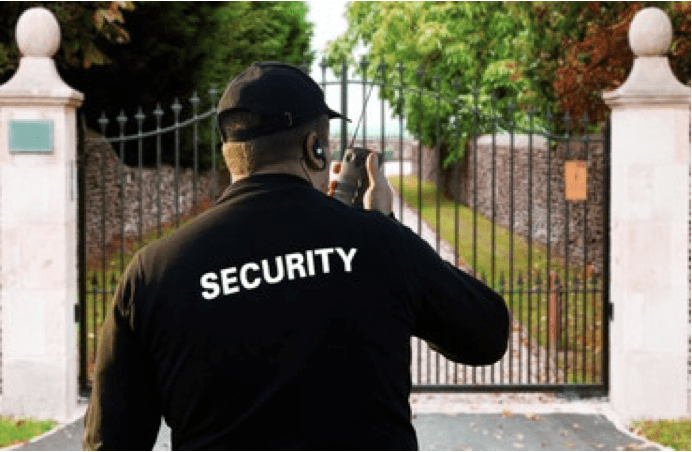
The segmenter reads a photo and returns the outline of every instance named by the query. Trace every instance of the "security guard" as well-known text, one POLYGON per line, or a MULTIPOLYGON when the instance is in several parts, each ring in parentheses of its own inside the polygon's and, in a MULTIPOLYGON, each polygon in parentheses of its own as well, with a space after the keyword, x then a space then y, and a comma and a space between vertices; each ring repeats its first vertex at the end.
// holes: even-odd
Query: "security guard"
POLYGON ((508 342, 509 314, 502 298, 486 286, 442 260, 428 244, 390 216, 392 194, 382 172, 372 158, 367 161, 371 186, 364 200, 365 210, 354 209, 328 196, 330 159, 328 119, 342 116, 327 107, 320 87, 296 67, 278 63, 255 63, 230 83, 218 105, 224 155, 234 181, 214 206, 179 231, 142 249, 132 260, 120 282, 100 336, 91 398, 85 421, 84 449, 150 449, 155 443, 162 415, 172 430, 173 449, 418 449, 408 401, 411 387, 411 335, 419 336, 448 358, 461 364, 488 365, 502 358, 508 342))

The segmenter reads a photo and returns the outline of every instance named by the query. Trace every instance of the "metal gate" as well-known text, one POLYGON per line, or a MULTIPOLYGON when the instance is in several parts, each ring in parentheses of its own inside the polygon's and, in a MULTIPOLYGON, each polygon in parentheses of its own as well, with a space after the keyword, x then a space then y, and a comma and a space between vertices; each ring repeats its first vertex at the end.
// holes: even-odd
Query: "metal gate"
MULTIPOLYGON (((415 337, 411 342, 413 391, 563 391, 605 395, 608 389, 609 126, 606 122, 598 131, 581 120, 583 134, 570 135, 573 123, 568 114, 561 119, 565 133, 550 132, 545 125, 557 122, 526 111, 523 121, 516 121, 518 112, 482 111, 478 108, 478 93, 450 98, 422 88, 383 82, 387 68, 381 65, 382 80, 351 79, 344 63, 340 78, 328 80, 323 62, 321 86, 327 92, 339 89, 342 113, 357 117, 348 107, 349 94, 356 93, 366 105, 372 85, 406 94, 420 105, 426 102, 441 111, 452 108, 452 122, 473 121, 473 132, 466 141, 464 157, 449 166, 440 164, 450 143, 439 141, 428 148, 404 136, 405 118, 386 119, 383 99, 367 108, 380 110, 380 133, 368 129, 365 114, 358 144, 383 152, 389 179, 395 191, 395 215, 426 239, 446 259, 490 285, 504 297, 513 316, 512 333, 506 356, 493 366, 473 367, 451 363, 415 337)), ((119 277, 135 251, 146 243, 171 232, 209 206, 228 182, 224 177, 225 167, 220 169, 215 107, 219 93, 213 87, 203 101, 195 94, 184 104, 176 100, 168 110, 158 107, 148 116, 140 108, 129 118, 123 110, 114 120, 101 116, 99 133, 88 132, 82 122, 79 167, 79 303, 76 310, 79 326, 79 378, 81 391, 89 391, 98 334, 119 277), (205 101, 210 107, 203 113, 197 113, 205 101), (154 125, 145 132, 145 122, 154 125)), ((345 120, 338 133, 332 135, 332 147, 338 157, 350 139, 345 120)))

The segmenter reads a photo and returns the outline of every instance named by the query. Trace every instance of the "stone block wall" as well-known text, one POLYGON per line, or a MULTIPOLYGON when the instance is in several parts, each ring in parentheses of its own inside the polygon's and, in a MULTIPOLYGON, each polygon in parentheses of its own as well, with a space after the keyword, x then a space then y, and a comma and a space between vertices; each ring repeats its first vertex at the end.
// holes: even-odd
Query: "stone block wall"
MULTIPOLYGON (((603 265, 603 215, 605 211, 603 204, 603 168, 604 161, 602 141, 589 141, 587 150, 586 142, 581 139, 555 145, 551 142, 551 152, 544 137, 533 136, 530 147, 529 136, 514 136, 512 147, 509 134, 495 136, 495 152, 493 156, 493 137, 489 135, 479 136, 476 140, 476 168, 474 171, 473 142, 469 142, 464 158, 458 165, 439 174, 437 149, 423 149, 421 173, 422 180, 439 184, 459 202, 477 210, 489 219, 495 218, 496 223, 509 229, 512 221, 515 232, 545 248, 550 240, 551 255, 564 257, 566 245, 569 255, 569 261, 576 265, 584 265, 584 250, 586 250, 586 262, 592 266, 596 274, 601 274, 603 265), (588 160, 588 201, 565 201, 565 164, 566 160, 588 160), (529 200, 531 196, 532 213, 529 222, 529 200), (474 201, 474 176, 476 180, 476 196, 474 201), (493 178, 494 182, 494 205, 493 200, 493 178), (532 180, 529 186, 529 176, 532 180)), ((418 158, 413 158, 413 174, 419 174, 418 158)), ((601 140, 602 136, 593 136, 589 140, 601 140)))
MULTIPOLYGON (((145 235, 150 231, 156 230, 159 222, 163 225, 175 224, 176 218, 175 191, 175 168, 164 164, 161 168, 145 168, 141 170, 121 164, 118 156, 110 144, 104 142, 96 132, 88 131, 85 137, 85 154, 84 158, 86 202, 85 207, 87 265, 99 265, 104 249, 108 258, 109 251, 118 246, 122 227, 125 240, 138 240, 140 231, 145 235), (121 195, 121 177, 123 190, 121 195)), ((211 194, 212 176, 211 171, 195 175, 192 169, 179 168, 178 216, 185 217, 210 205, 210 201, 217 198, 229 182, 228 172, 223 168, 217 170, 216 189, 211 194), (197 198, 194 196, 195 178, 197 198)))

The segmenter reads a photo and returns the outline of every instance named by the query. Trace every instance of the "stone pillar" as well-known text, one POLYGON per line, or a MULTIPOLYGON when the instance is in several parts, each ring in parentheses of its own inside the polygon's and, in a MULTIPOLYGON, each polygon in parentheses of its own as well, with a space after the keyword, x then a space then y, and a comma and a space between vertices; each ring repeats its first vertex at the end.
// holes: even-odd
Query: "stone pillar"
POLYGON ((24 12, 17 23, 16 36, 22 56, 18 69, 12 79, 0 87, 0 272, 1 363, 0 414, 66 420, 73 417, 77 408, 77 349, 74 306, 77 302, 76 229, 76 111, 84 96, 66 85, 58 74, 52 57, 60 46, 60 28, 53 14, 42 8, 32 8, 24 12))
POLYGON ((666 54, 672 40, 672 28, 669 18, 659 8, 645 8, 635 16, 629 29, 629 41, 636 58, 627 81, 615 91, 603 94, 604 100, 612 110, 611 217, 610 296, 614 311, 610 340, 610 399, 615 411, 626 421, 638 418, 671 418, 690 415, 688 388, 688 349, 689 327, 688 308, 690 289, 688 225, 690 212, 689 173, 690 157, 690 88, 683 85, 672 74, 666 54))

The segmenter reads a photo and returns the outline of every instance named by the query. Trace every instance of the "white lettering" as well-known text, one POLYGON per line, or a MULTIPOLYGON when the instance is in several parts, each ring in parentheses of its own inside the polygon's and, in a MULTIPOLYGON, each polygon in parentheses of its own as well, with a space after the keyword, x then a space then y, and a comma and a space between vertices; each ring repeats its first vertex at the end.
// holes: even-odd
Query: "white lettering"
MULTIPOLYGON (((204 273, 200 278, 201 292, 202 297, 207 300, 217 299, 221 295, 229 295, 238 293, 242 290, 251 290, 256 289, 265 283, 270 284, 278 284, 285 279, 292 280, 329 274, 332 270, 330 266, 330 255, 337 253, 343 263, 343 273, 353 273, 355 256, 358 248, 350 248, 332 247, 312 250, 299 251, 262 260, 258 263, 254 262, 246 262, 236 266, 229 267, 213 272, 204 273), (270 268, 275 263, 275 268, 270 268)), ((334 270, 338 271, 342 268, 337 265, 334 270)))
POLYGON ((329 259, 328 255, 334 252, 334 248, 323 248, 314 250, 314 254, 321 256, 322 260, 322 265, 323 273, 328 274, 330 271, 329 263, 329 259))
POLYGON ((218 297, 220 293, 220 288, 217 282, 218 278, 216 274, 211 272, 204 274, 201 278, 201 284, 203 288, 209 291, 202 291, 202 295, 205 299, 210 300, 218 297))
POLYGON ((311 276, 315 276, 315 268, 313 255, 313 251, 309 250, 307 252, 306 250, 306 255, 307 259, 306 259, 308 271, 308 275, 311 276))
POLYGON ((357 251, 356 247, 349 250, 348 256, 342 248, 337 247, 336 250, 342 259, 344 263, 344 272, 352 272, 352 261, 357 251))
POLYGON ((306 278, 306 273, 304 267, 303 268, 304 257, 302 253, 290 253, 285 256, 286 262, 286 272, 289 280, 295 280, 294 271, 298 271, 301 278, 306 278))
POLYGON ((231 267, 229 268, 223 269, 220 271, 223 290, 223 294, 227 295, 239 292, 239 286, 231 286, 237 283, 237 277, 229 275, 236 273, 236 267, 231 267))
POLYGON ((247 278, 247 273, 251 268, 254 272, 260 270, 260 266, 255 263, 249 262, 244 265, 241 269, 239 275, 241 284, 245 289, 250 290, 257 288, 261 283, 261 277, 256 277, 252 283, 247 278))
POLYGON ((280 282, 284 277, 284 272, 283 263, 281 257, 277 256, 275 259, 277 268, 277 273, 275 277, 272 277, 270 273, 269 264, 267 259, 262 260, 262 267, 264 279, 267 283, 271 284, 275 284, 280 282))

